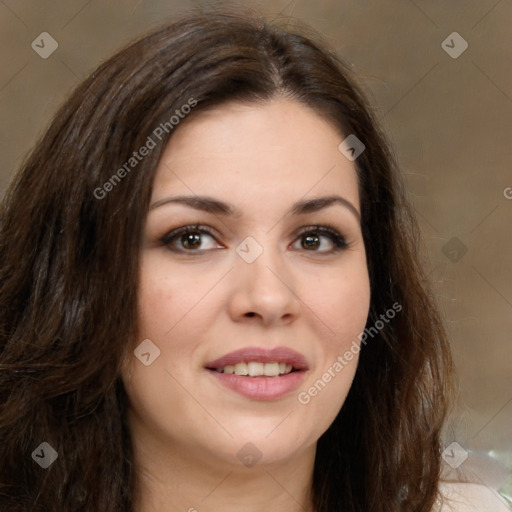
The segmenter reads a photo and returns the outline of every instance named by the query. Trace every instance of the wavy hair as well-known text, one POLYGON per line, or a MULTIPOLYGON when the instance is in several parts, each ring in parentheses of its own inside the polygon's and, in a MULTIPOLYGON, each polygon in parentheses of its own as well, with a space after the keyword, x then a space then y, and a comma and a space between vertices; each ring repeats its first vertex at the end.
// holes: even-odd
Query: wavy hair
POLYGON ((315 512, 361 512, 430 511, 437 495, 441 458, 441 431, 450 404, 452 363, 447 336, 420 261, 419 231, 393 157, 364 95, 348 67, 309 28, 268 20, 251 12, 195 10, 133 42, 97 68, 67 99, 13 180, 0 208, 0 509, 4 512, 50 511, 127 512, 133 510, 134 477, 132 443, 126 419, 129 403, 119 374, 135 340, 140 244, 157 162, 174 129, 165 130, 161 142, 101 198, 98 191, 162 123, 193 98, 198 102, 189 118, 203 109, 233 101, 264 102, 280 94, 311 108, 340 131, 340 139, 354 133, 367 147, 355 162, 359 184, 363 232, 371 290, 369 327, 395 302, 403 310, 362 349, 353 385, 336 419, 317 442, 312 491, 315 512), (40 468, 31 454, 44 441, 58 452, 58 459, 47 469, 40 468))

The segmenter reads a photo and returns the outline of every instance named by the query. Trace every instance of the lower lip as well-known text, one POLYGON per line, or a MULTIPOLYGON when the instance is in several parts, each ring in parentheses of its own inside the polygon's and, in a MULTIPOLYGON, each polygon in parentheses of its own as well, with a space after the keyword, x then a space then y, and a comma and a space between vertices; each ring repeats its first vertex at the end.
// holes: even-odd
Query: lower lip
POLYGON ((214 370, 208 370, 222 385, 236 392, 241 395, 254 400, 272 400, 280 398, 290 393, 298 388, 303 381, 306 373, 305 371, 295 371, 285 375, 272 377, 252 377, 221 373, 214 370))

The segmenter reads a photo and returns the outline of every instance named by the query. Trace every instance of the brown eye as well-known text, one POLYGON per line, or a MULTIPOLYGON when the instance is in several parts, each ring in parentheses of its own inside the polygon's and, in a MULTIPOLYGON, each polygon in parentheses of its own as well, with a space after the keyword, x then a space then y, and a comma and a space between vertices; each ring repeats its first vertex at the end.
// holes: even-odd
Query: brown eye
POLYGON ((314 249, 318 248, 321 242, 320 243, 320 238, 319 236, 315 234, 316 235, 308 235, 302 238, 303 244, 302 244, 304 248, 309 249, 314 249))
POLYGON ((327 254, 343 250, 347 248, 348 244, 343 236, 335 229, 329 226, 311 226, 304 229, 299 234, 299 239, 301 243, 301 248, 309 252, 314 252, 322 254, 327 254), (327 238, 330 242, 326 248, 321 249, 322 245, 326 244, 322 241, 327 238))
POLYGON ((206 227, 202 226, 185 226, 170 232, 163 237, 160 242, 174 252, 189 253, 187 254, 197 253, 199 254, 213 249, 224 248, 216 242, 213 233, 206 227))
POLYGON ((181 236, 181 241, 184 247, 188 249, 197 249, 201 244, 201 235, 197 233, 187 233, 187 234, 181 236))

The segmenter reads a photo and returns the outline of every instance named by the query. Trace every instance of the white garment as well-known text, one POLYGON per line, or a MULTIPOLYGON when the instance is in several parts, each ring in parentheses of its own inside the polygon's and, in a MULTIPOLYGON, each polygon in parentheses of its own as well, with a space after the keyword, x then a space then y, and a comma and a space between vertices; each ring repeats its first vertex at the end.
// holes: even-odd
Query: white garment
POLYGON ((440 492, 444 499, 442 506, 433 509, 442 512, 512 512, 512 508, 507 505, 504 499, 495 491, 483 485, 473 483, 453 482, 441 482, 439 485, 440 492))

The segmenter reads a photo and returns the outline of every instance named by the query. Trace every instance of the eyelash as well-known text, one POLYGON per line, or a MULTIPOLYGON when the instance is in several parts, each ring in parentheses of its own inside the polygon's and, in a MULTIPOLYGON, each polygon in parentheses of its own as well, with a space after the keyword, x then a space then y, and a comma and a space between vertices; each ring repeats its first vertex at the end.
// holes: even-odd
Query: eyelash
MULTIPOLYGON (((190 255, 199 255, 211 249, 179 249, 171 245, 174 240, 188 234, 207 234, 216 240, 215 234, 209 227, 196 224, 175 229, 163 236, 159 241, 170 250, 174 252, 183 253, 190 255)), ((333 243, 334 247, 326 251, 320 251, 303 249, 307 252, 314 252, 325 255, 336 253, 344 250, 349 246, 344 237, 339 233, 337 229, 330 225, 327 224, 323 225, 314 225, 303 228, 297 235, 297 239, 310 234, 315 234, 319 236, 327 236, 333 243)))

